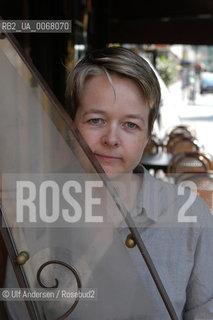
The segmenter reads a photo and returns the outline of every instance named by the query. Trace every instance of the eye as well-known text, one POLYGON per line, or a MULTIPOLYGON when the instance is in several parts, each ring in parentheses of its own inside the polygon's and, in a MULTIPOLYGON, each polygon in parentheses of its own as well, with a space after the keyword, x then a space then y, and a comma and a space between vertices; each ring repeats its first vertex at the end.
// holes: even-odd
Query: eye
POLYGON ((104 120, 100 118, 95 118, 93 119, 89 119, 91 120, 87 121, 93 125, 99 125, 104 123, 104 120))
POLYGON ((125 125, 126 125, 128 129, 136 129, 139 127, 134 123, 130 122, 126 122, 125 125))

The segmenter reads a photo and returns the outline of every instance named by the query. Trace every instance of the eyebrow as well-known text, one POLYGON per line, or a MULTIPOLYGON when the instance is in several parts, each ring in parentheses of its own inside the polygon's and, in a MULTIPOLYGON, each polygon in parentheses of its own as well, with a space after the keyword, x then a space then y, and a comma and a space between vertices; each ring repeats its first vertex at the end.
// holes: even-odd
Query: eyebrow
POLYGON ((88 114, 94 113, 105 114, 107 113, 103 110, 97 109, 92 109, 94 108, 90 109, 89 110, 84 112, 83 115, 84 116, 88 114))
POLYGON ((142 116, 135 114, 127 114, 125 117, 133 119, 137 119, 142 121, 144 124, 144 120, 142 116))
MULTIPOLYGON (((106 112, 103 110, 97 109, 93 109, 93 108, 88 111, 85 111, 83 115, 83 116, 93 113, 104 114, 105 116, 106 112)), ((143 117, 137 114, 128 114, 124 116, 126 117, 125 118, 137 119, 142 121, 144 124, 144 120, 143 117)))

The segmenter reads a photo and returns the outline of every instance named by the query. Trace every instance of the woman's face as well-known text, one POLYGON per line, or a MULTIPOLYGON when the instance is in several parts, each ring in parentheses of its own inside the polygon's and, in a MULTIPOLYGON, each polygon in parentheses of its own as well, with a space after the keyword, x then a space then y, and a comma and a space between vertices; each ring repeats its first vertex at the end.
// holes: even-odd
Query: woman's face
POLYGON ((102 74, 91 77, 87 80, 82 91, 79 107, 76 114, 75 123, 104 170, 110 176, 115 176, 126 173, 131 173, 140 161, 145 147, 148 140, 148 125, 149 109, 137 84, 132 80, 113 73, 110 75, 113 83, 114 91, 106 75, 102 74))

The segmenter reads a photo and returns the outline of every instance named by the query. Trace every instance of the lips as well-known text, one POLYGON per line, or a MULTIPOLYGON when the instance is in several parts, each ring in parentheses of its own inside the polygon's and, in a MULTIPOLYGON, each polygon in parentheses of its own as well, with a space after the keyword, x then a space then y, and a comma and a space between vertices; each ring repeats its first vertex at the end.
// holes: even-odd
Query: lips
POLYGON ((120 157, 116 157, 112 156, 99 154, 95 153, 95 155, 98 159, 98 160, 110 163, 112 163, 120 161, 121 159, 120 157))

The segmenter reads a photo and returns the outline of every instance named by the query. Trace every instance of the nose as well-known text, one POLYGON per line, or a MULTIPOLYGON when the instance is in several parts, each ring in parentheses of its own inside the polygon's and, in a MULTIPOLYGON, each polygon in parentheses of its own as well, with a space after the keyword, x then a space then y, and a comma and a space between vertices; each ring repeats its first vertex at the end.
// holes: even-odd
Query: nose
POLYGON ((116 147, 120 146, 121 141, 120 139, 119 128, 118 128, 115 126, 110 126, 108 127, 107 127, 105 132, 104 133, 102 137, 102 143, 106 146, 112 147, 116 147))

